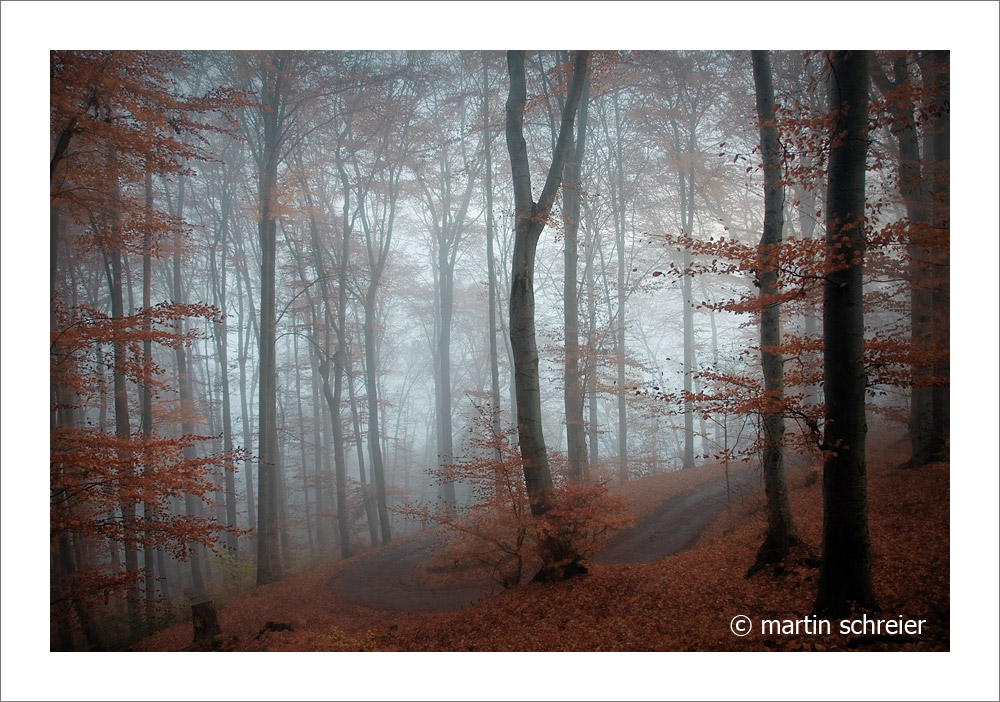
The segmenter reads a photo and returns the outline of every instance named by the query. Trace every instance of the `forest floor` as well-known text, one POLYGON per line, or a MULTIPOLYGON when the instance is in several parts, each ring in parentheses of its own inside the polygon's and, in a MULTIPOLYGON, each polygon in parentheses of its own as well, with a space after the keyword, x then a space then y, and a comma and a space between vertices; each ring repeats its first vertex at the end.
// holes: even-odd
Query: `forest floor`
MULTIPOLYGON (((808 480, 808 468, 789 472, 791 507, 802 544, 785 563, 745 578, 762 538, 764 524, 762 489, 743 491, 734 510, 734 530, 717 486, 723 477, 719 465, 660 475, 626 484, 620 494, 631 501, 636 527, 631 534, 666 535, 655 513, 694 516, 704 521, 677 538, 691 548, 650 562, 612 563, 616 560, 641 561, 641 549, 619 557, 597 556, 587 575, 556 584, 528 583, 493 594, 485 581, 460 574, 450 581, 454 597, 447 603, 439 597, 442 577, 424 578, 436 538, 426 532, 401 539, 400 544, 316 568, 240 596, 219 609, 222 650, 259 651, 670 651, 863 650, 950 650, 949 463, 937 463, 914 470, 899 469, 900 457, 873 453, 868 464, 873 583, 881 611, 866 616, 881 620, 924 620, 919 634, 842 633, 837 621, 830 624, 830 633, 818 633, 805 624, 816 595, 822 523, 821 481, 808 480), (380 559, 399 560, 389 572, 404 580, 388 590, 410 592, 408 600, 381 602, 380 608, 356 602, 358 589, 370 588, 380 559), (799 621, 798 633, 762 633, 763 620, 799 621), (735 636, 729 626, 736 615, 747 615, 754 626, 749 636, 735 636), (264 631, 268 622, 287 623, 292 631, 264 631), (711 500, 693 499, 699 490, 711 500)), ((177 624, 135 644, 135 650, 166 651, 186 649, 192 640, 191 623, 177 624)), ((754 470, 734 475, 736 487, 753 483, 754 470)))

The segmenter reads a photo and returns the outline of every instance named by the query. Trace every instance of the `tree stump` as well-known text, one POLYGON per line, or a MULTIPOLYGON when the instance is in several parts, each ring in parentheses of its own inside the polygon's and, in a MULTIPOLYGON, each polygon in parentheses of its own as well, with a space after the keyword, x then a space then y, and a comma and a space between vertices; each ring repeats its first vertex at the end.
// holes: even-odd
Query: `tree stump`
POLYGON ((208 601, 192 605, 192 619, 194 634, 194 644, 206 641, 210 641, 215 637, 221 634, 221 629, 218 623, 217 612, 212 601, 208 601))

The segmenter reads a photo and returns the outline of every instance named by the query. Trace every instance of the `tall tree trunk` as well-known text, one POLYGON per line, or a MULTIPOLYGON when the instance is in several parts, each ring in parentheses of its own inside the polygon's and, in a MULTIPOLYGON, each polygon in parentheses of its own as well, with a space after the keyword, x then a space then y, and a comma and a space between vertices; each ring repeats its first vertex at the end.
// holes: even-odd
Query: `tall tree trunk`
POLYGON ((758 251, 758 267, 759 297, 762 307, 760 315, 760 346, 764 385, 764 395, 762 399, 762 421, 764 432, 762 467, 765 489, 768 525, 764 541, 757 553, 755 567, 784 561, 791 545, 797 541, 788 498, 784 467, 784 359, 781 350, 781 307, 777 297, 781 290, 778 275, 784 211, 784 187, 782 183, 781 146, 778 133, 769 53, 765 51, 752 51, 752 66, 764 169, 764 190, 765 208, 763 230, 758 251))
MULTIPOLYGON (((523 51, 508 51, 507 58, 510 86, 506 109, 506 139, 511 163, 515 202, 515 236, 511 270, 510 321, 510 336, 514 359, 519 444, 531 510, 533 516, 540 517, 550 510, 553 485, 542 428, 537 346, 535 337, 534 264, 538 238, 544 227, 559 188, 571 138, 575 117, 588 67, 588 53, 577 51, 556 146, 543 190, 537 203, 533 200, 526 142, 523 135, 524 108, 527 101, 523 51)), ((566 570, 558 565, 566 560, 574 564, 580 559, 565 538, 550 536, 543 540, 543 559, 545 564, 540 575, 542 579, 559 578, 566 570)))
MULTIPOLYGON (((128 579, 127 594, 127 609, 130 629, 134 632, 138 631, 139 617, 139 603, 136 499, 127 495, 132 494, 134 475, 131 465, 132 457, 128 450, 119 450, 118 455, 122 463, 120 480, 122 489, 121 506, 126 575, 128 579)), ((126 373, 126 347, 123 339, 119 338, 120 332, 116 329, 113 339, 113 381, 116 436, 126 441, 131 439, 126 373)), ((109 213, 112 244, 109 251, 105 253, 105 264, 110 294, 113 320, 120 324, 125 318, 122 282, 122 253, 119 240, 121 234, 117 213, 109 213)), ((113 153, 109 159, 113 166, 117 160, 113 153)), ((115 200, 119 196, 115 186, 115 200)))
MULTIPOLYGON (((302 394, 301 372, 299 364, 298 335, 292 337, 293 349, 293 357, 295 361, 295 387, 297 418, 300 430, 299 444, 303 486, 303 499, 305 515, 305 528, 310 554, 316 555, 316 544, 313 538, 313 518, 309 498, 309 480, 306 441, 306 428, 302 406, 302 394)), ((317 501, 317 513, 319 509, 321 488, 321 483, 318 479, 314 484, 314 496, 317 501)), ((320 530, 319 519, 317 514, 316 525, 317 530, 320 530)), ((316 443, 314 449, 318 453, 320 444, 316 443)), ((317 533, 316 542, 320 538, 317 533)))
POLYGON ((356 398, 353 375, 348 374, 348 392, 356 443, 356 451, 358 458, 360 484, 364 509, 369 530, 370 541, 372 546, 379 546, 379 528, 373 492, 367 479, 364 456, 364 444, 356 398))
MULTIPOLYGON (((224 187, 221 208, 221 218, 219 238, 221 242, 221 260, 218 270, 215 264, 215 241, 210 249, 214 304, 219 308, 220 316, 216 323, 214 335, 221 383, 223 449, 228 456, 234 449, 233 441, 230 390, 228 371, 229 370, 227 312, 227 273, 226 266, 230 201, 228 188, 224 187)), ((233 470, 225 470, 224 479, 225 507, 225 525, 231 529, 237 528, 235 476, 233 470)), ((236 535, 228 530, 225 536, 226 546, 233 555, 237 554, 238 542, 236 535)))
POLYGON ((931 51, 924 63, 931 82, 931 108, 929 176, 932 197, 931 222, 933 229, 933 243, 931 247, 933 288, 931 321, 935 355, 933 367, 932 414, 932 438, 928 460, 949 460, 950 450, 950 189, 950 53, 946 50, 931 51))
POLYGON ((368 442, 372 476, 375 482, 376 498, 381 541, 381 545, 387 545, 391 540, 391 530, 386 493, 386 484, 383 458, 380 439, 378 390, 377 381, 378 374, 377 339, 375 327, 377 282, 369 286, 364 303, 364 317, 365 377, 368 405, 368 442))
MULTIPOLYGON (((146 216, 147 220, 143 236, 142 275, 142 289, 143 329, 144 335, 142 369, 143 382, 141 390, 142 408, 142 429, 143 441, 147 443, 151 441, 153 432, 152 397, 152 348, 151 327, 152 221, 154 200, 152 184, 152 173, 148 165, 144 180, 146 216)), ((147 530, 144 541, 144 561, 145 617, 148 627, 155 621, 156 587, 155 549, 153 545, 153 531, 155 527, 156 515, 155 505, 144 501, 143 506, 144 522, 147 530)), ((161 572, 161 579, 166 574, 161 572)))
MULTIPOLYGON (((181 434, 185 436, 195 434, 192 418, 194 414, 194 402, 186 349, 182 346, 175 349, 175 359, 181 418, 181 434)), ((173 296, 176 303, 185 304, 186 298, 181 280, 181 254, 183 247, 182 233, 178 231, 175 237, 172 267, 173 296)), ((200 544, 189 542, 188 547, 191 551, 190 564, 193 589, 200 593, 205 591, 205 581, 203 569, 203 553, 200 544)), ((200 498, 186 492, 184 498, 185 510, 189 518, 194 519, 201 517, 202 504, 200 498)), ((185 177, 181 175, 178 185, 178 195, 174 215, 179 219, 183 219, 185 188, 185 177)), ((194 446, 187 445, 182 449, 185 461, 193 461, 197 458, 194 446)))
POLYGON ((585 247, 587 254, 585 272, 585 286, 587 298, 587 345, 584 391, 587 397, 588 413, 588 421, 587 430, 589 449, 588 461, 590 466, 599 466, 599 428, 597 404, 598 400, 598 366, 596 355, 598 341, 596 329, 597 319, 597 306, 595 276, 594 271, 596 263, 595 251, 597 247, 597 229, 594 223, 592 210, 584 200, 583 207, 587 222, 587 232, 585 247))
POLYGON ((581 175, 586 139, 590 79, 589 74, 584 84, 578 111, 576 139, 565 166, 563 191, 564 243, 564 399, 567 439, 567 455, 570 477, 574 482, 583 483, 589 480, 585 426, 583 415, 584 395, 580 367, 579 320, 579 285, 577 270, 582 188, 581 175))
POLYGON ((282 563, 279 538, 280 487, 279 483, 277 415, 276 322, 276 221, 273 212, 281 137, 279 119, 280 100, 285 57, 275 57, 273 66, 266 66, 262 72, 261 100, 265 109, 261 110, 260 119, 263 123, 263 145, 258 165, 260 218, 258 229, 262 256, 261 275, 259 342, 260 365, 258 418, 259 424, 258 478, 258 541, 257 582, 259 586, 282 579, 282 563))
POLYGON ((849 615, 853 604, 870 610, 877 607, 871 583, 871 552, 868 522, 865 440, 866 435, 865 396, 863 282, 866 160, 868 123, 869 55, 863 51, 833 52, 830 109, 834 116, 831 135, 827 205, 827 277, 824 288, 824 385, 826 396, 823 489, 824 516, 822 552, 816 613, 830 618, 849 615))
MULTIPOLYGON (((692 256, 689 248, 685 247, 683 253, 683 268, 685 272, 682 281, 682 290, 683 306, 682 313, 683 335, 683 361, 684 419, 684 446, 682 468, 687 469, 695 467, 694 448, 694 407, 691 398, 693 391, 693 376, 695 372, 693 315, 694 309, 692 282, 693 274, 688 272, 692 264, 692 256)), ((693 237, 694 183, 694 169, 691 168, 686 179, 684 171, 680 171, 681 213, 684 236, 693 237)))
MULTIPOLYGON (((138 625, 139 609, 138 582, 131 579, 138 575, 138 543, 136 503, 135 498, 122 496, 121 507, 124 539, 125 569, 130 578, 127 593, 127 608, 130 619, 130 626, 134 631, 138 625)), ((113 372, 114 402, 116 434, 119 438, 130 439, 131 435, 126 378, 125 373, 126 353, 124 341, 116 340, 113 344, 114 367, 113 372)), ((124 307, 122 295, 122 268, 120 252, 115 244, 115 248, 110 255, 112 319, 120 321, 124 319, 124 307)), ((123 464, 122 474, 123 482, 129 484, 134 477, 130 466, 131 456, 128 451, 120 451, 119 456, 123 464)), ((128 485, 129 492, 133 486, 128 485)))
MULTIPOLYGON (((492 179, 493 174, 492 155, 492 135, 489 127, 488 70, 486 52, 482 52, 483 73, 483 137, 485 157, 485 187, 487 242, 488 294, 489 311, 488 316, 491 384, 492 428, 494 436, 501 436, 498 350, 496 334, 497 328, 496 310, 497 304, 497 286, 494 247, 494 229, 492 179)), ((494 450, 495 461, 501 461, 500 449, 498 445, 494 450)))
MULTIPOLYGON (((247 390, 249 386, 246 369, 249 341, 251 334, 245 330, 244 319, 244 306, 242 290, 242 277, 237 275, 238 320, 237 338, 238 346, 237 350, 240 380, 241 421, 243 432, 243 447, 248 450, 253 445, 247 390), (244 344, 244 334, 247 338, 244 344)), ((252 539, 256 539, 257 530, 256 505, 253 477, 253 461, 248 457, 243 463, 243 468, 248 518, 248 527, 252 539)))
POLYGON ((897 174, 898 186, 905 206, 908 223, 908 235, 911 341, 912 349, 917 360, 911 364, 911 385, 909 431, 911 446, 911 457, 906 465, 915 466, 926 461, 931 453, 933 426, 933 366, 922 360, 935 341, 930 324, 932 309, 931 255, 927 246, 927 208, 924 177, 921 173, 920 146, 906 52, 901 52, 893 60, 893 76, 891 80, 880 70, 872 70, 873 80, 886 98, 892 116, 891 131, 898 143, 899 155, 897 174))

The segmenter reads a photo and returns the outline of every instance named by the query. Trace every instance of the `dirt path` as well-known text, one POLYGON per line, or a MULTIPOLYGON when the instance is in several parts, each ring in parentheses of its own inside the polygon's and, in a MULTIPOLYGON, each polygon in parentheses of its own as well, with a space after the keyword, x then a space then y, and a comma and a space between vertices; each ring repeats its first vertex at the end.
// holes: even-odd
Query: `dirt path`
POLYGON ((448 535, 443 530, 437 529, 422 534, 415 538, 386 548, 364 557, 334 580, 333 587, 340 594, 355 603, 379 608, 424 611, 447 611, 465 608, 492 593, 496 588, 488 578, 478 577, 469 579, 432 582, 421 579, 423 567, 431 559, 436 548, 442 544, 448 535))
MULTIPOLYGON (((434 530, 361 558, 331 583, 338 594, 358 604, 379 608, 424 611, 449 611, 465 608, 496 591, 497 585, 481 574, 464 579, 433 582, 421 578, 423 567, 446 537, 445 531, 434 530)), ((667 500, 658 508, 612 538, 593 558, 599 564, 623 564, 649 562, 680 552, 692 546, 704 529, 727 508, 725 482, 711 482, 667 500)), ((756 486, 757 478, 755 471, 745 470, 731 477, 734 506, 756 486)))

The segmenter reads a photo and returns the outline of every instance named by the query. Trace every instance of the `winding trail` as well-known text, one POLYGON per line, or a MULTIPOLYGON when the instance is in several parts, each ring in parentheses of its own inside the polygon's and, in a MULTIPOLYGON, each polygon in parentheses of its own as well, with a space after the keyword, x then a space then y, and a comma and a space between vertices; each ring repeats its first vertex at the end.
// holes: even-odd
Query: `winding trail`
MULTIPOLYGON (((434 582, 422 578, 423 567, 448 536, 444 529, 435 529, 361 557, 332 581, 331 585, 338 594, 355 603, 376 608, 422 611, 451 611, 465 608, 498 590, 498 586, 480 572, 468 577, 434 582)), ((690 548, 705 528, 727 508, 725 482, 710 482, 666 500, 662 505, 610 539, 592 560, 601 564, 625 564, 650 562, 690 548)), ((752 469, 731 474, 731 491, 735 503, 755 488, 758 477, 752 469)))

